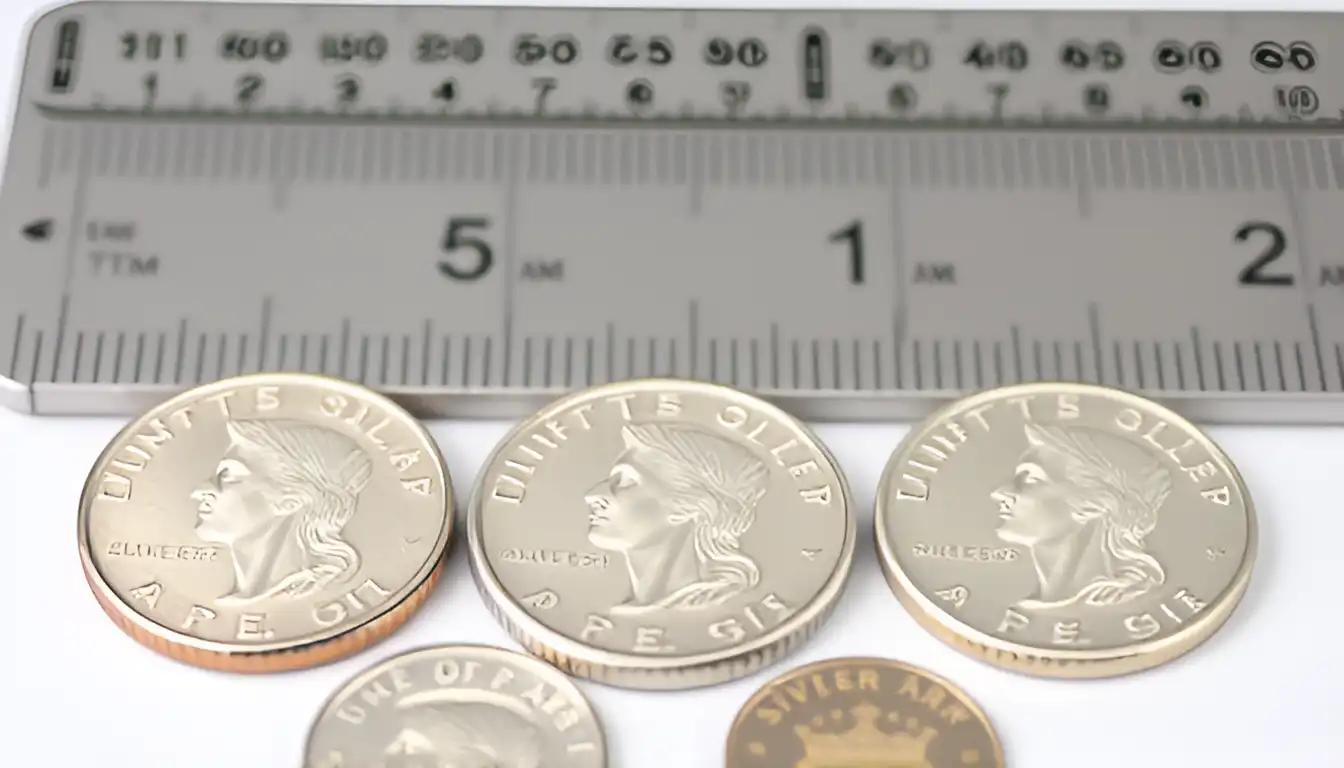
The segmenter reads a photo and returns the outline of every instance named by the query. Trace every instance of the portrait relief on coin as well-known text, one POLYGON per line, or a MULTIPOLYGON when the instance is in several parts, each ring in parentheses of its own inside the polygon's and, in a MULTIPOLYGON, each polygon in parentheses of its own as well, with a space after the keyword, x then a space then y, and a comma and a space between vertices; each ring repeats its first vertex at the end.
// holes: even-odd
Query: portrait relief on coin
POLYGON ((91 472, 81 503, 81 551, 99 602, 146 629, 209 651, 230 652, 316 642, 367 623, 396 606, 436 569, 450 534, 448 480, 436 448, 421 427, 388 401, 354 386, 315 377, 281 374, 241 378, 189 391, 145 415, 117 436, 91 472))
POLYGON ((520 654, 486 647, 446 646, 413 651, 388 659, 354 678, 329 700, 310 731, 306 762, 309 768, 345 768, 350 765, 377 768, 604 768, 605 748, 601 727, 581 693, 555 670, 520 654))
POLYGON ((797 668, 764 685, 739 711, 727 740, 725 768, 830 768, 834 766, 871 766, 885 768, 1003 768, 1003 750, 989 720, 972 699, 945 680, 917 668, 885 659, 829 659, 797 668))
POLYGON ((1127 393, 1082 385, 1023 385, 971 397, 935 415, 908 437, 889 462, 879 494, 877 529, 883 567, 897 592, 928 626, 946 629, 964 639, 1014 653, 1040 651, 1055 659, 1103 660, 1112 654, 1125 665, 1143 665, 1143 660, 1125 658, 1138 644, 1178 637, 1150 660, 1175 657, 1218 627, 1241 598, 1254 557, 1255 515, 1238 473, 1214 443, 1174 413, 1127 393))
POLYGON ((729 389, 681 383, 640 382, 584 392, 555 404, 503 441, 487 466, 472 503, 469 530, 474 567, 489 599, 499 604, 513 626, 543 642, 571 643, 612 654, 638 656, 645 665, 736 649, 810 620, 844 580, 853 546, 853 522, 845 482, 827 453, 802 426, 778 410, 729 389))

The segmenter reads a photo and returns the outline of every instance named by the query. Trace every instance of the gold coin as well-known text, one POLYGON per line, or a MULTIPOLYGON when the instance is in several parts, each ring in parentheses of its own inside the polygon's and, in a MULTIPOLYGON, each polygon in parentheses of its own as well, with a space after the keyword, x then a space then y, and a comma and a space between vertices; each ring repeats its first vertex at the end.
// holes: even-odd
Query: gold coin
POLYGON ((793 670, 767 683, 741 708, 731 728, 726 749, 725 768, 798 768, 863 767, 958 768, 1003 768, 1005 761, 1000 741, 985 713, 967 694, 948 681, 924 670, 892 660, 872 658, 840 658, 813 663, 793 670))
POLYGON ((1232 462, 1209 437, 1171 410, 1136 395, 1104 387, 1069 383, 1032 383, 983 392, 947 406, 910 432, 890 459, 879 486, 875 526, 881 566, 894 593, 922 626, 960 651, 1005 668, 1050 677, 1104 677, 1149 669, 1191 651, 1226 623, 1248 586, 1257 547, 1256 519, 1248 491, 1232 462))
POLYGON ((452 491, 441 455, 429 434, 411 416, 383 396, 348 382, 302 374, 257 374, 220 381, 181 393, 130 423, 112 440, 89 473, 80 502, 77 537, 84 573, 99 604, 116 625, 140 643, 167 656, 201 667, 240 672, 269 672, 307 667, 345 657, 390 634, 417 610, 438 580, 451 534, 452 491))

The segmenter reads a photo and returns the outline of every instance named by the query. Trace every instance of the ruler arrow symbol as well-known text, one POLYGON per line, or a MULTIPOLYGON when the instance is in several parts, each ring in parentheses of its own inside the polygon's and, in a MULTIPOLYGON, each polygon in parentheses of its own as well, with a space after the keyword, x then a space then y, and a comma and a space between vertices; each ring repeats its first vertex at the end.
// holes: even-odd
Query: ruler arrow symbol
POLYGON ((31 241, 40 242, 48 240, 51 236, 54 224, 53 220, 49 218, 45 218, 33 221, 24 226, 22 232, 25 238, 31 241))

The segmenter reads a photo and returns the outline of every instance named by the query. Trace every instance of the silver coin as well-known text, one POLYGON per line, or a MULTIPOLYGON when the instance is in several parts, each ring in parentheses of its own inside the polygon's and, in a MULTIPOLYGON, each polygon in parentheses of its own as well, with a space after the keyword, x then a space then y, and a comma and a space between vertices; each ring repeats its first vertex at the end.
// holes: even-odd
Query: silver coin
POLYGON ((1230 458, 1197 427, 1161 405, 1127 392, 1086 384, 1033 382, 982 392, 948 405, 911 431, 889 461, 879 488, 875 524, 880 562, 892 589, 920 624, 956 649, 998 666, 1035 675, 1073 678, 1112 676, 1152 668, 1191 651, 1224 625, 1245 594, 1255 559, 1258 533, 1252 499, 1230 458))
POLYGON ((605 768, 606 752, 602 728, 588 701, 575 685, 559 671, 527 655, 478 645, 450 645, 413 650, 387 659, 352 678, 325 703, 310 730, 305 757, 305 768, 543 768, 605 768))
POLYGON ((644 380, 599 386, 559 399, 519 426, 500 443, 480 475, 469 507, 468 542, 476 582, 498 619, 526 648, 573 674, 625 687, 672 689, 707 685, 744 676, 781 657, 809 636, 828 617, 847 580, 853 558, 855 523, 847 482, 828 451, 805 426, 776 407, 734 389, 703 383, 672 380, 644 380))
POLYGON ((80 554, 86 577, 99 604, 118 626, 142 644, 173 658, 207 668, 245 672, 281 671, 325 663, 349 655, 385 637, 410 618, 437 583, 452 530, 452 488, 435 441, 409 414, 381 395, 347 382, 307 374, 269 373, 227 379, 182 392, 133 421, 113 439, 91 469, 81 500, 78 523, 80 554))

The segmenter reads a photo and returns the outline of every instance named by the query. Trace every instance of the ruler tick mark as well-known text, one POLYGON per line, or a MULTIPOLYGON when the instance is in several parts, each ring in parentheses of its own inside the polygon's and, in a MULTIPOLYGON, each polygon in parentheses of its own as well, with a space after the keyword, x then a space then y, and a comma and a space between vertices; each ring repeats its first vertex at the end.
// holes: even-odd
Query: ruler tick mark
POLYGON ((1259 387, 1258 390, 1262 392, 1267 391, 1267 385, 1264 367, 1262 349, 1259 341, 1251 342, 1253 350, 1258 383, 1259 387))
MULTIPOLYGON (((861 340, 856 337, 852 339, 851 348, 851 355, 853 371, 853 380, 852 389, 856 390, 860 390, 864 388, 862 373, 862 369, 861 340)), ((755 370, 755 341, 753 338, 753 371, 755 370)), ((753 386, 759 386, 754 382, 755 374, 753 373, 753 386)))
POLYGON ((963 351, 961 339, 954 339, 952 346, 953 369, 954 385, 956 389, 961 390, 965 388, 963 366, 963 351))
POLYGON ((584 383, 586 387, 595 384, 595 339, 590 335, 585 338, 585 378, 584 383))
MULTIPOLYGON (((464 388, 470 387, 470 372, 472 360, 471 348, 473 337, 469 333, 463 336, 463 356, 461 381, 464 388)), ((449 338, 445 337, 445 344, 449 338)))
POLYGON ((980 340, 975 338, 972 342, 973 364, 975 375, 976 389, 984 389, 983 351, 980 340))
MULTIPOLYGON (((1159 390, 1166 390, 1166 378, 1164 368, 1164 355, 1162 342, 1157 340, 1152 341, 1155 364, 1155 368, 1157 380, 1156 385, 1159 390)), ((1141 354, 1141 349, 1137 340, 1135 343, 1135 354, 1137 358, 1141 354)))
POLYGON ((880 391, 884 389, 884 384, 882 378, 883 363, 882 356, 882 344, 880 339, 874 339, 872 343, 873 373, 873 390, 880 391))
MULTIPOLYGON (((55 347, 51 369, 51 380, 56 382, 60 364, 66 326, 68 321, 69 307, 69 294, 68 289, 62 295, 59 312, 55 347)), ((71 241, 78 240, 72 236, 71 241)))
POLYGON ((813 389, 822 389, 821 372, 820 349, 819 339, 813 338, 810 346, 811 350, 812 372, 812 385, 813 389))
MULTIPOLYGON (((1280 391, 1288 391, 1287 379, 1283 359, 1282 344, 1276 340, 1273 345, 1280 391)), ((1305 389, 1305 372, 1302 367, 1302 361, 1300 349, 1300 344, 1295 342, 1294 346, 1298 368, 1298 372, 1299 376, 1298 380, 1299 386, 1305 389)))
POLYGON ((132 382, 140 384, 142 376, 145 334, 142 330, 136 337, 132 382))
POLYGON ((44 332, 39 329, 36 333, 33 354, 30 369, 30 381, 36 382, 38 369, 40 364, 42 347, 43 347, 44 332))
POLYGON ((125 332, 120 330, 117 334, 114 350, 112 383, 121 383, 121 376, 123 361, 125 342, 125 332))
MULTIPOLYGON (((400 384, 406 387, 409 383, 409 379, 411 352, 410 353, 411 337, 407 334, 402 334, 401 338, 400 363, 400 384)), ((386 367, 386 345, 385 348, 385 356, 384 367, 386 367)))
POLYGON ((20 312, 17 317, 12 350, 9 366, 9 378, 15 381, 19 381, 18 372, 18 362, 21 350, 26 319, 26 313, 20 312))
POLYGON ((348 377, 347 368, 351 330, 349 318, 343 318, 341 322, 341 329, 339 347, 338 370, 340 377, 348 377))
POLYGON ((791 353, 791 362, 792 382, 794 388, 799 388, 802 382, 800 345, 799 341, 796 337, 791 339, 790 345, 791 353))
MULTIPOLYGON (((440 341, 441 357, 439 369, 439 383, 441 387, 446 387, 450 386, 450 377, 452 346, 450 334, 444 334, 440 341)), ((465 377, 461 385, 466 386, 465 377)))
POLYGON ((1088 304, 1088 319, 1092 342, 1096 381, 1103 384, 1106 379, 1102 358, 1102 350, 1101 331, 1097 304, 1093 302, 1088 304))
POLYGON ((564 385, 566 389, 570 389, 573 385, 573 336, 566 335, 565 339, 564 354, 564 385))
MULTIPOLYGON (((286 370, 288 353, 288 334, 283 332, 278 335, 277 342, 277 366, 278 370, 282 371, 286 370)), ((300 370, 304 366, 300 362, 300 370)))
POLYGON ((753 336, 749 341, 750 350, 751 372, 751 380, 753 388, 760 388, 759 354, 759 349, 758 340, 753 336))
POLYGON ((1023 375, 1024 371, 1023 367, 1020 334, 1019 326, 1015 324, 1010 327, 1011 340, 1015 378, 1014 381, 1019 382, 1023 381, 1023 375))
MULTIPOLYGON (((1115 382, 1119 387, 1124 388, 1127 384, 1124 362, 1121 343, 1117 340, 1113 342, 1113 354, 1115 366, 1115 382)), ((1142 387, 1140 375, 1140 381, 1139 386, 1142 387)))
MULTIPOLYGON (((71 374, 71 381, 75 383, 79 383, 79 376, 83 347, 84 331, 77 331, 75 335, 74 350, 71 374)), ((14 351, 17 355, 17 344, 14 351)), ((11 370, 13 369, 13 365, 11 365, 11 370)))
POLYGON ((1217 374, 1217 386, 1220 391, 1227 391, 1221 345, 1219 341, 1215 340, 1212 345, 1215 363, 1215 370, 1217 374))
MULTIPOLYGON (((429 373, 431 357, 432 321, 428 318, 423 321, 421 335, 422 333, 421 354, 421 386, 428 386, 429 382, 429 373)), ((444 382, 446 385, 446 377, 444 377, 444 382)))
POLYGON ((167 339, 166 333, 160 331, 157 335, 153 381, 154 384, 161 384, 167 339))
POLYGON ((912 339, 912 352, 915 383, 916 389, 923 389, 922 361, 921 346, 919 339, 912 339))
MULTIPOLYGON (((610 382, 615 381, 615 342, 614 323, 608 322, 605 326, 605 353, 606 382, 610 382)), ((711 341, 711 367, 712 365, 712 343, 711 341)))
POLYGON ((553 337, 549 335, 544 337, 543 348, 543 374, 544 386, 549 389, 552 385, 553 375, 553 337))
POLYGON ((1243 357, 1241 341, 1232 341, 1233 355, 1239 390, 1246 391, 1245 367, 1243 357))
POLYGON ((245 373, 245 363, 249 341, 249 336, 244 332, 239 335, 239 345, 234 373, 239 374, 245 373))

